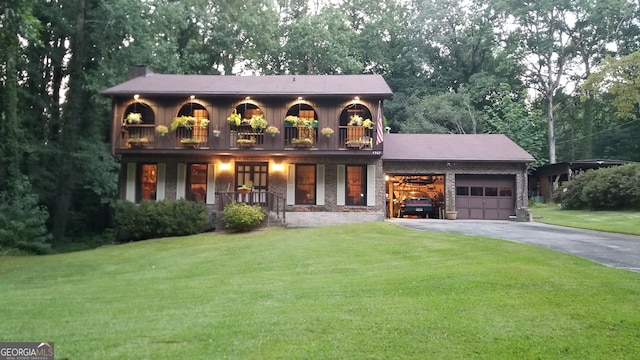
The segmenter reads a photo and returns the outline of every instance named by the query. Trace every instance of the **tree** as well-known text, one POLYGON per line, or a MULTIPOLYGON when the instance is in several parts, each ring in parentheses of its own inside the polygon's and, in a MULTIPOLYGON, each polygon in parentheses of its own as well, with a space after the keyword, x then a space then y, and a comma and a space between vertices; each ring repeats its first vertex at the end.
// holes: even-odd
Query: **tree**
POLYGON ((590 76, 585 83, 583 89, 585 94, 597 93, 604 90, 613 95, 614 99, 613 101, 618 111, 618 115, 623 118, 632 119, 638 119, 640 104, 640 50, 629 55, 616 58, 609 56, 605 59, 604 63, 601 69, 590 76))
POLYGON ((476 133, 478 129, 478 122, 481 114, 474 109, 468 96, 464 93, 447 92, 440 94, 426 97, 422 99, 413 97, 411 107, 413 111, 401 125, 401 131, 409 133, 456 133, 460 134, 469 133, 476 133))
POLYGON ((545 133, 543 116, 539 110, 534 108, 530 108, 524 101, 524 97, 511 91, 509 85, 503 84, 500 89, 491 96, 491 105, 485 107, 484 118, 484 132, 489 133, 504 134, 532 155, 537 160, 529 166, 534 168, 545 164, 547 160, 544 155, 545 153, 545 133))

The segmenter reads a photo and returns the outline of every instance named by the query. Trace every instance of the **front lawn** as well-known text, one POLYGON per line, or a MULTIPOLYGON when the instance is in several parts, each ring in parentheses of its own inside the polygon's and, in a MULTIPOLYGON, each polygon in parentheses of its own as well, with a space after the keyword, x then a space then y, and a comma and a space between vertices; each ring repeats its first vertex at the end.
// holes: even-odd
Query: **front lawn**
POLYGON ((534 204, 530 208, 534 216, 535 221, 556 225, 602 231, 636 235, 640 235, 640 211, 601 211, 579 210, 563 210, 559 205, 553 204, 534 204))
POLYGON ((634 359, 640 352, 640 279, 637 273, 605 267, 578 257, 531 246, 492 239, 409 230, 386 222, 308 229, 275 229, 244 234, 207 234, 134 243, 81 252, 38 257, 0 257, 0 341, 55 341, 56 359, 634 359))

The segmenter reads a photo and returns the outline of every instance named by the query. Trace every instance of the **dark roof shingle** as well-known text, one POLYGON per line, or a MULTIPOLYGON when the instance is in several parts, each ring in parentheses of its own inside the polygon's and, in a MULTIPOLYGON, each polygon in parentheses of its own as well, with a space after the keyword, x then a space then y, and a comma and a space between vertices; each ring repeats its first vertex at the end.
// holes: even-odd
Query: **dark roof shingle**
POLYGON ((137 77, 103 91, 102 95, 118 95, 145 94, 152 95, 168 95, 179 94, 183 95, 256 96, 337 96, 374 96, 382 98, 390 98, 393 94, 388 85, 381 75, 275 75, 253 76, 213 75, 185 75, 155 74, 151 73, 146 76, 137 77))
POLYGON ((501 134, 399 134, 391 133, 384 136, 384 149, 382 159, 386 161, 453 161, 502 162, 534 162, 535 158, 506 136, 501 134))

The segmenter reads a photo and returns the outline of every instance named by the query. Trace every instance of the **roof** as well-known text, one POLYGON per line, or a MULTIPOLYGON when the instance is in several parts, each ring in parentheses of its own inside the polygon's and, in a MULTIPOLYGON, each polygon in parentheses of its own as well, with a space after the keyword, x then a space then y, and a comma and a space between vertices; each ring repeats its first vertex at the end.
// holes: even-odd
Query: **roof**
POLYGON ((446 161, 497 162, 520 162, 529 163, 534 162, 535 158, 506 136, 501 134, 399 134, 391 133, 384 136, 384 149, 382 157, 383 161, 428 161, 433 162, 446 161))
POLYGON ((539 174, 543 174, 547 175, 556 174, 556 175, 568 173, 570 171, 594 169, 621 165, 629 163, 632 163, 632 161, 609 159, 585 159, 583 160, 576 160, 543 165, 534 170, 539 174))
POLYGON ((381 75, 275 75, 253 76, 215 75, 181 75, 149 73, 145 76, 137 77, 103 91, 102 94, 107 96, 122 95, 129 96, 135 94, 158 95, 208 95, 231 96, 337 96, 372 96, 389 99, 393 93, 381 75))

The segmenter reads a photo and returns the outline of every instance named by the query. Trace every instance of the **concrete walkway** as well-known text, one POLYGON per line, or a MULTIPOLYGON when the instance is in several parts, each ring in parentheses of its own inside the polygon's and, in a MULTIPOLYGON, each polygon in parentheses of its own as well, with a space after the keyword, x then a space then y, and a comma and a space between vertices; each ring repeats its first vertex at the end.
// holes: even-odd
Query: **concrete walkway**
POLYGON ((401 226, 418 230, 455 233, 488 237, 535 245, 579 256, 612 267, 624 269, 640 273, 640 236, 626 235, 577 229, 532 222, 499 221, 479 220, 457 220, 453 221, 430 219, 386 219, 391 222, 401 226))

